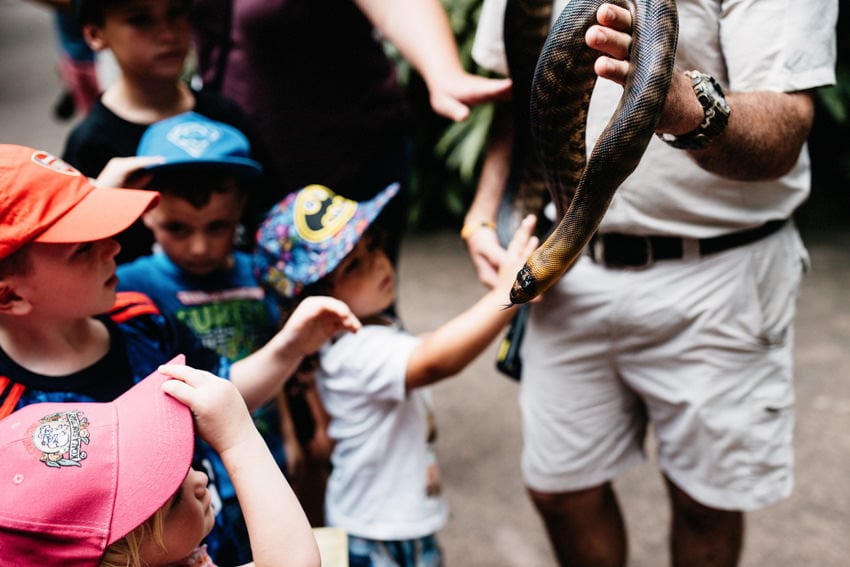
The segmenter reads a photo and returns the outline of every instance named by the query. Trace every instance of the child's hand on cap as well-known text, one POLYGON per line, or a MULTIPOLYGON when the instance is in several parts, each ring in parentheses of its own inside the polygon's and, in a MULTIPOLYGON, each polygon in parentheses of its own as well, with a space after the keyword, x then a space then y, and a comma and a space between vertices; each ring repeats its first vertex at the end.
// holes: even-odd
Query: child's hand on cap
POLYGON ((150 179, 150 174, 146 174, 143 170, 149 166, 164 163, 164 158, 156 156, 138 157, 133 157, 117 157, 111 158, 101 171, 95 181, 98 186, 107 187, 131 187, 143 187, 150 179))
POLYGON ((256 430, 246 405, 239 391, 233 383, 208 372, 183 365, 167 364, 159 367, 159 371, 173 378, 164 382, 162 386, 163 391, 183 403, 191 409, 198 435, 207 442, 220 454, 239 443, 246 436, 256 430))

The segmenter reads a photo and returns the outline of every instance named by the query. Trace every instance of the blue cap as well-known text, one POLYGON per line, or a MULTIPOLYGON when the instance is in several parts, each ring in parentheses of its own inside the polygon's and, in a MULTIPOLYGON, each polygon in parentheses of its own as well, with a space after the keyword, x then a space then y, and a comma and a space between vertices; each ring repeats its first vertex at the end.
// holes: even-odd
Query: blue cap
POLYGON ((361 203, 338 195, 323 185, 310 185, 290 194, 270 210, 257 232, 257 245, 254 255, 254 274, 264 286, 273 290, 283 300, 293 300, 300 294, 304 287, 331 273, 354 247, 383 208, 399 192, 399 183, 392 183, 370 200, 361 203))
POLYGON ((160 156, 165 158, 165 162, 145 167, 145 171, 154 172, 199 167, 220 169, 242 177, 253 177, 262 174, 262 166, 250 157, 250 144, 245 135, 233 126, 212 120, 195 112, 187 112, 153 123, 147 128, 142 136, 136 152, 136 156, 160 156))

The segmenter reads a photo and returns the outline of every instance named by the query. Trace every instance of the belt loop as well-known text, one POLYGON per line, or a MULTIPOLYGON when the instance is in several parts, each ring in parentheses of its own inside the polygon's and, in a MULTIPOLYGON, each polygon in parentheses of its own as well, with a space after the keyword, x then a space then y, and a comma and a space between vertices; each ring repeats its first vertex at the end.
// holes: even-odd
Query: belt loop
POLYGON ((701 255, 700 250, 699 240, 690 238, 684 238, 681 240, 682 252, 682 259, 686 261, 693 261, 699 259, 701 255))
POLYGON ((603 238, 599 233, 595 233, 590 243, 589 249, 590 255, 594 262, 600 263, 604 263, 604 249, 603 238))

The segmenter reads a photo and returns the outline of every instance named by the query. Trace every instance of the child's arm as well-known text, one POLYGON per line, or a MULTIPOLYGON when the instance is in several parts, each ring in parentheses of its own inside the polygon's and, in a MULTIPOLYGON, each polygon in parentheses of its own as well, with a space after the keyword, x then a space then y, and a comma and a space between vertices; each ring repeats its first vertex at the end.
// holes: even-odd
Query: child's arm
POLYGON ((253 410, 274 397, 282 385, 294 372, 305 356, 316 353, 323 344, 342 331, 356 332, 362 325, 345 303, 329 297, 313 296, 302 301, 287 320, 282 329, 265 345, 250 355, 234 363, 230 371, 230 380, 237 386, 249 408, 253 410))
POLYGON ((407 365, 406 384, 409 389, 423 386, 458 373, 484 350, 511 319, 516 310, 504 308, 509 304, 509 292, 519 270, 538 244, 538 238, 531 236, 537 219, 530 215, 524 219, 508 247, 499 269, 497 285, 470 308, 443 325, 435 331, 425 336, 412 353, 407 365))
POLYGON ((219 453, 235 489, 247 525, 255 566, 279 566, 283 557, 287 565, 317 567, 322 563, 312 529, 302 508, 256 428, 241 396, 232 383, 207 372, 180 365, 164 365, 159 370, 177 380, 165 381, 162 389, 192 409, 198 434, 219 453))

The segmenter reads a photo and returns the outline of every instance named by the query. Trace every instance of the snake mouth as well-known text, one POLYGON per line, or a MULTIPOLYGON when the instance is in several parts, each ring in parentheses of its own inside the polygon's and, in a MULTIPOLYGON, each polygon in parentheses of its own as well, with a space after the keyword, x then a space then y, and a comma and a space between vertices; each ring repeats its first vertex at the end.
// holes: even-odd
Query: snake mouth
POLYGON ((520 270, 509 294, 510 300, 512 305, 527 303, 537 295, 536 288, 536 278, 526 263, 520 270))

